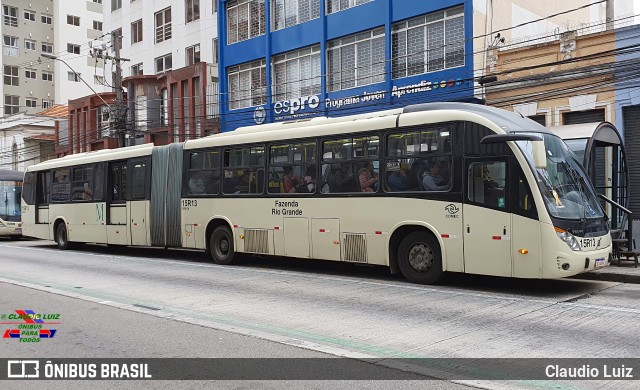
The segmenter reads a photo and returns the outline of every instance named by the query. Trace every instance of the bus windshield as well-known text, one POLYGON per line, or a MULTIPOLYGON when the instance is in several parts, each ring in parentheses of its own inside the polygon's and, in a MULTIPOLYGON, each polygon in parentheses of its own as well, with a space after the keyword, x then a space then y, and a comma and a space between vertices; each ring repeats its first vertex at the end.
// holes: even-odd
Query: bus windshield
POLYGON ((548 210, 553 217, 577 220, 597 218, 604 218, 604 213, 598 201, 594 190, 581 163, 575 155, 561 139, 554 135, 537 133, 531 133, 543 137, 546 154, 546 168, 536 168, 533 159, 533 143, 529 141, 515 141, 527 159, 534 173, 548 210))
POLYGON ((9 222, 20 222, 21 218, 21 195, 22 187, 13 181, 0 181, 0 219, 9 222))

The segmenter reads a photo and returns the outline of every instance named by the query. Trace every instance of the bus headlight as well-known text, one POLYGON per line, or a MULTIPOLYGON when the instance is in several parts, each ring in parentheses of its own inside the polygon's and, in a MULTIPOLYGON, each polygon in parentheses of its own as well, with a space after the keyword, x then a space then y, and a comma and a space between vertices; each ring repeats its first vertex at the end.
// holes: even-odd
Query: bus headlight
POLYGON ((578 251, 581 249, 578 241, 575 237, 574 235, 563 229, 556 227, 554 227, 555 230, 559 238, 563 241, 574 251, 578 251))

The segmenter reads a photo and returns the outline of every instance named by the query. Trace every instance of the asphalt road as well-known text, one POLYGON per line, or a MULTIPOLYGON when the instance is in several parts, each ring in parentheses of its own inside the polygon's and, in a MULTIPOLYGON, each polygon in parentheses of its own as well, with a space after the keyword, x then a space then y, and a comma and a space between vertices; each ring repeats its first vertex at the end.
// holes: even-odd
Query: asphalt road
MULTIPOLYGON (((299 260, 249 258, 240 266, 220 266, 209 263, 206 255, 198 252, 135 248, 109 248, 102 246, 84 246, 77 250, 62 252, 46 241, 0 242, 0 281, 30 288, 31 293, 7 295, 11 299, 0 301, 4 310, 29 303, 34 311, 52 310, 60 295, 78 298, 95 309, 61 307, 60 312, 67 318, 60 334, 76 335, 75 344, 68 342, 59 356, 146 357, 212 357, 212 351, 222 351, 224 357, 297 356, 304 353, 379 359, 380 363, 399 357, 478 358, 511 357, 567 358, 636 357, 640 342, 632 330, 640 326, 640 286, 580 280, 526 281, 459 275, 440 286, 416 286, 390 275, 385 269, 299 260), (162 336, 115 342, 116 329, 150 332, 151 325, 135 320, 125 322, 114 316, 104 322, 109 328, 87 340, 85 316, 109 309, 130 316, 150 318, 151 323, 166 321, 168 327, 162 336), (215 341, 217 333, 230 337, 249 336, 229 344, 215 341), (38 300, 20 301, 35 294, 46 294, 38 300), (203 329, 203 342, 196 331, 183 331, 192 328, 203 329), (190 341, 201 348, 188 348, 190 341)), ((602 387, 633 388, 633 382, 464 381, 463 384, 488 388, 598 388, 602 387)), ((441 381, 431 384, 437 387, 459 385, 441 381)), ((417 381, 415 385, 423 387, 430 382, 417 381)), ((389 386, 389 382, 379 381, 376 386, 389 386)), ((336 388, 336 382, 328 382, 327 386, 336 388)))

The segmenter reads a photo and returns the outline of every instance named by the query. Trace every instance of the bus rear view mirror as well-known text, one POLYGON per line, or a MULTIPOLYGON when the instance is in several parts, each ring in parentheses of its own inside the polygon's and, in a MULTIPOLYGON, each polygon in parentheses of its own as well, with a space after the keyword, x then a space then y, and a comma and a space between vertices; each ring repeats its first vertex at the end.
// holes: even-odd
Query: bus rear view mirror
POLYGON ((532 151, 534 164, 535 168, 547 169, 546 150, 545 145, 543 141, 533 141, 532 144, 532 151))

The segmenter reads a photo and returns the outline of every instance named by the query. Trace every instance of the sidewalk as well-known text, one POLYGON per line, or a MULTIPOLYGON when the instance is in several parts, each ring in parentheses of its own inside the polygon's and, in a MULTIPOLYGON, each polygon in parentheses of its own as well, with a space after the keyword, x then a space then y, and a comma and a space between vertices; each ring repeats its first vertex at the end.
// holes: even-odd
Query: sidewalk
POLYGON ((577 275, 572 278, 579 279, 597 280, 639 284, 640 284, 640 266, 636 269, 633 261, 622 261, 618 266, 618 261, 614 260, 610 266, 594 271, 577 275))

